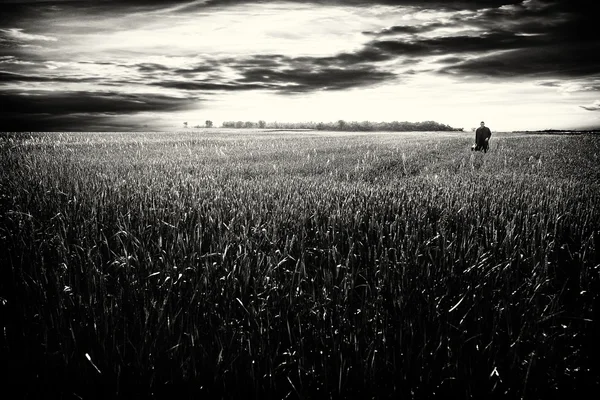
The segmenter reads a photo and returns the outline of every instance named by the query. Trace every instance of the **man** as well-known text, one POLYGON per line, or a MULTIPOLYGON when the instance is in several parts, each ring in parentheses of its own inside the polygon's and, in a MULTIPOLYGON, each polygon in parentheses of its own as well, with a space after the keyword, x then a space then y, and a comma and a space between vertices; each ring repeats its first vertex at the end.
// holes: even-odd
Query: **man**
POLYGON ((491 136, 491 132, 489 128, 485 126, 484 120, 482 121, 479 128, 476 131, 476 141, 474 149, 476 151, 483 150, 486 154, 489 147, 489 140, 491 136))

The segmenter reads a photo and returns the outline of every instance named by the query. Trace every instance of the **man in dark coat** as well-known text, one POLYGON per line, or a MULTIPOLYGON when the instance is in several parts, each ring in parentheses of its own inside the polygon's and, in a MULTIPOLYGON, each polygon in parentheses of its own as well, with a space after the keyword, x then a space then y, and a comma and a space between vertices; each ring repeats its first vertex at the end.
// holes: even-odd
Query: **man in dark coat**
POLYGON ((481 125, 476 131, 476 141, 474 150, 478 151, 482 150, 486 153, 489 148, 489 140, 491 136, 491 132, 489 128, 485 126, 485 124, 482 120, 481 125))

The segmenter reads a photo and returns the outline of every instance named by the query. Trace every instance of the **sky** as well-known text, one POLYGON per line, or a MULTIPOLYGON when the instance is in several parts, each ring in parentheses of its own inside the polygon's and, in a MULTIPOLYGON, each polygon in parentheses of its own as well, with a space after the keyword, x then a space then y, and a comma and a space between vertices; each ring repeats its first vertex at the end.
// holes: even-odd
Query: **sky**
POLYGON ((223 121, 314 122, 353 121, 434 121, 470 131, 483 120, 493 131, 600 128, 600 36, 593 12, 578 1, 542 0, 513 1, 509 0, 345 0, 285 1, 218 0, 30 1, 10 0, 0 5, 0 131, 96 131, 181 130, 185 121, 191 127, 210 120, 218 127, 223 121))

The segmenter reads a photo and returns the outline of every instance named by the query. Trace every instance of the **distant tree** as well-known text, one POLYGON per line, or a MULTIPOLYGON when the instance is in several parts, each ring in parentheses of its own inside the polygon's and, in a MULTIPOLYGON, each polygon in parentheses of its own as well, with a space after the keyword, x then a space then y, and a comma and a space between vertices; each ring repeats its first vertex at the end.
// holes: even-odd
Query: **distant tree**
POLYGON ((184 122, 184 124, 183 122, 184 128, 188 128, 188 122, 184 122))
POLYGON ((366 121, 361 122, 340 120, 336 122, 316 122, 312 121, 308 122, 266 122, 260 119, 258 122, 242 121, 226 121, 221 124, 225 128, 245 128, 292 129, 311 129, 322 130, 345 131, 445 131, 463 131, 463 128, 454 128, 448 125, 432 121, 411 122, 405 121, 378 122, 366 121))
POLYGON ((360 128, 360 130, 365 131, 369 131, 373 130, 373 124, 369 121, 363 121, 363 122, 359 124, 360 128))
POLYGON ((357 122, 356 121, 352 121, 349 125, 349 130, 352 131, 361 131, 363 130, 363 126, 357 122))
POLYGON ((208 128, 212 128, 213 126, 213 122, 210 120, 206 120, 205 125, 208 128))

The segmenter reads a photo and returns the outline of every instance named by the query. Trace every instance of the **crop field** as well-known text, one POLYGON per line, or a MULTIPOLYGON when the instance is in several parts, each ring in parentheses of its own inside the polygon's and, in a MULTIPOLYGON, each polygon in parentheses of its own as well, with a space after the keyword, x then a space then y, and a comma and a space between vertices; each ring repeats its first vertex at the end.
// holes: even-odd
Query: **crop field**
POLYGON ((474 134, 458 132, 396 133, 267 132, 216 129, 167 133, 0 133, 0 352, 6 383, 14 382, 22 398, 98 398, 241 399, 436 398, 487 399, 584 398, 600 388, 600 137, 591 135, 493 134, 488 154, 470 152, 474 134))

